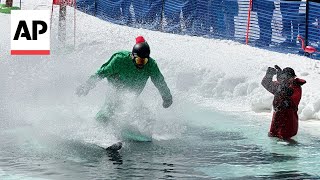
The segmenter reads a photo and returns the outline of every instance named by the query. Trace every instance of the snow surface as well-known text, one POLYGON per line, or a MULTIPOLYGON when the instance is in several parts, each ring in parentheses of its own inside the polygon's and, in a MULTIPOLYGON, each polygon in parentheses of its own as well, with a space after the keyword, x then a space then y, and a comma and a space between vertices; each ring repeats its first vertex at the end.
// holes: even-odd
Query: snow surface
MULTIPOLYGON (((30 113, 21 115, 30 119, 37 119, 36 116, 42 116, 38 111, 59 103, 60 108, 50 113, 55 114, 63 112, 71 106, 74 112, 83 112, 78 116, 94 115, 103 101, 105 94, 105 88, 100 84, 86 97, 81 99, 74 95, 75 88, 82 83, 92 74, 115 52, 121 50, 130 50, 134 44, 136 36, 143 35, 151 47, 151 55, 157 62, 172 92, 174 104, 171 108, 176 109, 187 99, 200 106, 219 110, 245 113, 257 115, 263 119, 271 120, 272 102, 273 96, 262 87, 260 83, 268 66, 278 65, 283 68, 289 66, 295 69, 297 76, 308 81, 303 87, 303 94, 299 108, 299 117, 304 127, 311 131, 317 132, 316 126, 319 126, 320 114, 320 65, 318 61, 298 55, 273 52, 249 46, 228 40, 219 40, 179 35, 115 25, 77 11, 76 16, 76 46, 73 50, 73 10, 68 8, 68 39, 66 47, 60 46, 57 39, 57 6, 54 11, 52 31, 52 54, 48 56, 10 56, 10 15, 0 14, 0 79, 1 83, 0 90, 0 117, 10 114, 16 114, 23 109, 30 113), (29 107, 36 107, 37 111, 33 111, 29 107)), ((39 0, 21 2, 23 9, 51 9, 51 1, 39 0)), ((141 96, 152 95, 158 108, 162 110, 160 96, 150 81, 141 96)), ((44 109, 41 113, 48 113, 44 109)))

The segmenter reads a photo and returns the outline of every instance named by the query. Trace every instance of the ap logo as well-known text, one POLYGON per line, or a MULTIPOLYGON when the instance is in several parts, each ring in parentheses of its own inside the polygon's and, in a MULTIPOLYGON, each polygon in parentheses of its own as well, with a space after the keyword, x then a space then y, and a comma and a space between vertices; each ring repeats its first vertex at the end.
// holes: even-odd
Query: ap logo
POLYGON ((50 55, 50 10, 12 10, 11 13, 11 55, 50 55))

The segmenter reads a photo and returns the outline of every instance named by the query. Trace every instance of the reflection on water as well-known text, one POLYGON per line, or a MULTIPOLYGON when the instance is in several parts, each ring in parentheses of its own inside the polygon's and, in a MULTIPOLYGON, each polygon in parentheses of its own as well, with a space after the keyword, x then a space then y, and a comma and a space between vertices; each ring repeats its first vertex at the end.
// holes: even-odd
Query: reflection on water
POLYGON ((123 162, 122 157, 118 151, 108 151, 106 152, 109 157, 109 160, 114 162, 112 163, 116 165, 118 164, 121 165, 123 162))
POLYGON ((278 179, 285 180, 302 179, 306 179, 310 180, 315 179, 320 179, 320 177, 318 177, 312 176, 306 173, 304 173, 297 171, 277 171, 270 175, 258 176, 246 176, 234 178, 230 178, 233 179, 244 179, 242 180, 249 179, 247 180, 254 179, 273 179, 271 180, 278 179))
POLYGON ((319 152, 320 146, 316 138, 310 138, 302 133, 297 141, 283 142, 276 139, 267 137, 265 132, 259 132, 257 127, 250 127, 238 125, 232 126, 230 122, 236 119, 225 119, 213 122, 215 126, 189 126, 182 138, 163 141, 143 142, 125 142, 123 148, 118 152, 109 152, 96 145, 84 143, 79 141, 62 139, 58 137, 45 137, 39 138, 33 131, 31 127, 24 127, 19 130, 9 130, 0 132, 0 179, 27 179, 27 177, 57 179, 141 179, 224 179, 320 179, 319 172, 317 166, 320 159, 319 152), (257 137, 252 136, 253 132, 257 137), (224 125, 226 129, 220 127, 224 125))

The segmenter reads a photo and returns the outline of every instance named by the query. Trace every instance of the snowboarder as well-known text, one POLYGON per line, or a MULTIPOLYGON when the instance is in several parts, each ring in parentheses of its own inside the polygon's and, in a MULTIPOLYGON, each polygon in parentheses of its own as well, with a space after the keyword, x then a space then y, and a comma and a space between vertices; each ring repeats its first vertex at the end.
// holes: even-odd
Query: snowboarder
MULTIPOLYGON (((123 90, 128 90, 138 95, 141 93, 145 86, 149 77, 157 89, 158 89, 163 100, 163 107, 168 108, 172 103, 172 96, 163 76, 159 69, 155 60, 149 56, 150 54, 150 48, 148 44, 142 36, 138 36, 136 39, 136 43, 133 47, 132 51, 120 51, 112 55, 110 59, 99 68, 97 72, 93 75, 82 85, 77 88, 76 94, 79 96, 84 96, 88 94, 90 90, 94 88, 97 82, 103 79, 103 78, 107 78, 109 83, 111 83, 119 92, 123 90)), ((103 107, 98 113, 96 117, 97 121, 105 121, 109 119, 108 111, 108 107, 103 107)), ((106 106, 109 104, 106 102, 106 106)))

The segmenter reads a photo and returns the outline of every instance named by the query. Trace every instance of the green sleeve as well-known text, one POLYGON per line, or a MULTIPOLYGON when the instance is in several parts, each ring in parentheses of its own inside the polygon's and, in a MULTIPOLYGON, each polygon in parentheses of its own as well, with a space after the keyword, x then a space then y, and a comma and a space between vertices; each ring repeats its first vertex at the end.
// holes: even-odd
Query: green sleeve
POLYGON ((96 72, 95 76, 98 76, 100 78, 105 78, 116 73, 119 73, 117 72, 118 68, 117 69, 118 64, 116 62, 120 57, 120 55, 116 53, 117 54, 112 55, 110 59, 104 64, 100 67, 100 69, 96 72))
POLYGON ((159 91, 161 95, 163 100, 173 99, 172 98, 172 96, 168 87, 163 76, 158 67, 156 63, 156 62, 153 61, 153 65, 152 63, 150 74, 151 72, 151 80, 155 86, 159 91))
POLYGON ((118 65, 117 65, 116 61, 120 55, 117 53, 116 53, 104 64, 100 67, 100 68, 95 74, 90 76, 90 77, 86 82, 87 86, 91 88, 89 89, 93 89, 98 81, 102 80, 104 78, 114 74, 116 71, 118 65))

